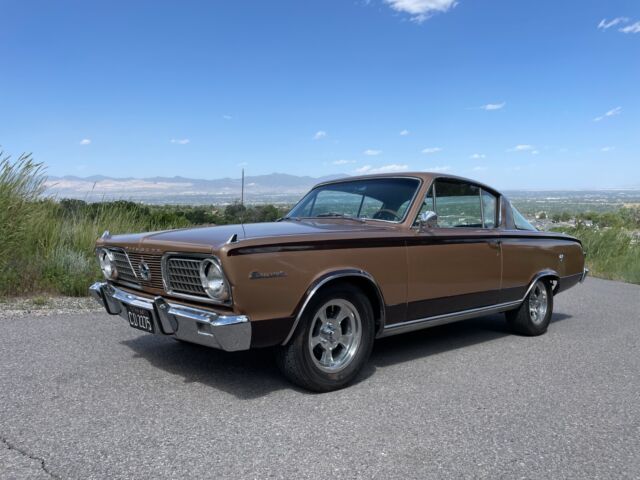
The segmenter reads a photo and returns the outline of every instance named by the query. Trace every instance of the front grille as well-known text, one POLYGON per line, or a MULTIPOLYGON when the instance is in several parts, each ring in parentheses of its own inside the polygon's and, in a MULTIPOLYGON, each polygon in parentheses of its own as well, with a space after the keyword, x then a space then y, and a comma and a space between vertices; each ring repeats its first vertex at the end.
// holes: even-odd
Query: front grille
POLYGON ((129 252, 119 249, 111 249, 119 276, 115 282, 119 282, 157 289, 163 289, 161 261, 161 256, 152 254, 144 254, 129 252), (140 274, 140 263, 145 262, 149 267, 150 275, 149 280, 144 280, 140 274))
POLYGON ((138 284, 138 279, 126 253, 121 250, 111 250, 114 258, 114 262, 118 273, 118 279, 124 282, 138 284))
POLYGON ((117 282, 145 288, 151 288, 165 291, 165 285, 163 281, 163 273, 166 280, 166 289, 169 293, 209 298, 204 290, 200 278, 200 265, 202 260, 198 258, 180 257, 169 257, 163 266, 162 255, 130 252, 120 249, 111 249, 118 273, 117 282), (146 280, 142 279, 140 265, 145 262, 149 268, 150 278, 146 280))
POLYGON ((136 271, 138 283, 144 287, 148 287, 160 290, 164 288, 162 278, 161 255, 151 254, 144 254, 132 252, 127 252, 132 265, 136 271), (144 262, 148 265, 150 274, 149 280, 143 280, 139 272, 141 262, 144 262))
POLYGON ((185 258, 171 257, 167 259, 165 272, 167 281, 168 288, 174 293, 206 297, 207 295, 204 290, 200 278, 200 268, 201 260, 197 259, 185 258))

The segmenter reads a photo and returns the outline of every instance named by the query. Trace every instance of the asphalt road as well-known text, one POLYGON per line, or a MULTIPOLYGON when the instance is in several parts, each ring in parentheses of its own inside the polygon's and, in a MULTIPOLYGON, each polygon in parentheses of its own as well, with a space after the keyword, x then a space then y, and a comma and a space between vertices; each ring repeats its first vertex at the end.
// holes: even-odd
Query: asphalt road
POLYGON ((10 318, 0 321, 0 477, 5 478, 349 478, 490 478, 640 478, 640 286, 590 279, 556 298, 555 315, 547 335, 536 338, 513 336, 506 331, 502 316, 493 316, 377 341, 369 366, 355 386, 329 394, 311 394, 294 388, 281 378, 268 350, 229 354, 148 335, 131 329, 122 319, 107 314, 10 318))

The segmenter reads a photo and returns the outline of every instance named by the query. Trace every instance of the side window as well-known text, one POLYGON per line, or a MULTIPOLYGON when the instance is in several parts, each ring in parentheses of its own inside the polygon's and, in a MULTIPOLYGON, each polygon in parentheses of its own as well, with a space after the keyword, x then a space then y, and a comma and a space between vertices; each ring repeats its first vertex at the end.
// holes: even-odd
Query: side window
POLYGON ((457 227, 482 228, 483 224, 482 219, 482 209, 480 199, 480 190, 477 186, 458 181, 444 180, 437 180, 435 185, 436 199, 435 203, 439 227, 457 227))
POLYGON ((414 226, 418 226, 420 217, 424 212, 431 211, 435 212, 435 208, 433 194, 433 185, 429 189, 421 208, 414 222, 414 226))
POLYGON ((495 228, 497 223, 497 198, 492 194, 482 189, 482 206, 483 220, 484 228, 495 228))

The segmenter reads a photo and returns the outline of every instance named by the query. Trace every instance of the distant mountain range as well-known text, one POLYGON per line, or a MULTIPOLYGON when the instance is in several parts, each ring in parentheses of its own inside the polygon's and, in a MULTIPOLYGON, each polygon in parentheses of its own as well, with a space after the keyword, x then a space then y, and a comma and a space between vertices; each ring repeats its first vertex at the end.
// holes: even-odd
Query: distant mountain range
MULTIPOLYGON (((68 176, 48 178, 45 184, 47 188, 46 195, 58 198, 71 198, 89 201, 118 200, 129 200, 152 204, 227 204, 239 200, 241 195, 241 178, 224 178, 207 180, 181 177, 117 178, 97 175, 86 177, 68 176)), ((295 202, 312 187, 320 182, 347 177, 346 173, 320 177, 301 176, 279 173, 265 175, 249 176, 245 177, 245 202, 250 203, 290 204, 295 202)), ((559 205, 573 203, 583 205, 600 205, 609 203, 634 204, 640 203, 640 189, 587 190, 505 191, 506 195, 520 203, 542 201, 546 204, 550 203, 559 205)))
MULTIPOLYGON (((45 184, 47 188, 46 195, 58 198, 72 198, 93 201, 121 199, 139 201, 147 203, 176 203, 191 204, 214 203, 229 203, 239 199, 241 194, 241 178, 224 178, 207 180, 181 177, 118 178, 97 175, 86 177, 68 176, 48 178, 45 184)), ((321 177, 301 176, 279 173, 266 175, 245 176, 245 201, 257 203, 290 203, 297 200, 315 184, 325 181, 346 177, 348 175, 340 174, 321 177)))

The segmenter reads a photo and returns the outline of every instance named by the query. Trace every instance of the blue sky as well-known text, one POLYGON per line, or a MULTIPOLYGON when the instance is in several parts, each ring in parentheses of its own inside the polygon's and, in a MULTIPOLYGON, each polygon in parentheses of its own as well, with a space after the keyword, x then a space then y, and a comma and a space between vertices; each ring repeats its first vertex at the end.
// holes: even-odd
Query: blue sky
POLYGON ((45 162, 51 175, 180 176, 207 178, 238 175, 243 165, 249 175, 277 172, 317 176, 339 173, 415 170, 439 170, 480 179, 500 188, 579 188, 640 186, 640 3, 636 1, 391 0, 191 1, 60 1, 0 0, 2 24, 0 31, 0 145, 8 153, 32 152, 37 160, 45 162))

